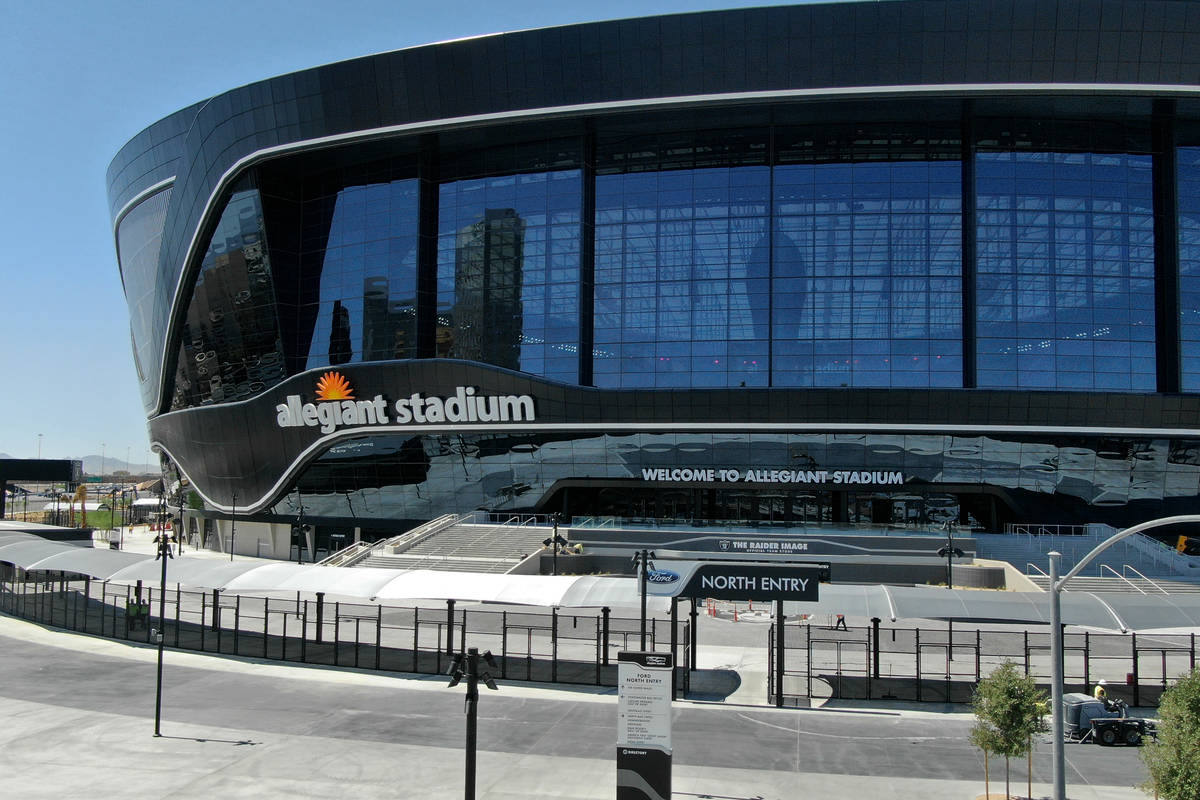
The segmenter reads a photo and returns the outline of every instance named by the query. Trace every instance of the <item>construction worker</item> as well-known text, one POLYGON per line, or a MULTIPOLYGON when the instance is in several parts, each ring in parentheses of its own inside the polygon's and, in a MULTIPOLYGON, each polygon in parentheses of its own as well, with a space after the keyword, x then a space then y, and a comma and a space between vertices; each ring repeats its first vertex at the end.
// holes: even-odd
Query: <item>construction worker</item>
POLYGON ((1093 693, 1094 699, 1101 702, 1107 710, 1110 706, 1110 705, 1107 695, 1105 679, 1100 679, 1094 688, 1093 693))
POLYGON ((836 616, 836 623, 834 629, 839 630, 847 631, 848 629, 845 620, 844 615, 839 612, 836 616))

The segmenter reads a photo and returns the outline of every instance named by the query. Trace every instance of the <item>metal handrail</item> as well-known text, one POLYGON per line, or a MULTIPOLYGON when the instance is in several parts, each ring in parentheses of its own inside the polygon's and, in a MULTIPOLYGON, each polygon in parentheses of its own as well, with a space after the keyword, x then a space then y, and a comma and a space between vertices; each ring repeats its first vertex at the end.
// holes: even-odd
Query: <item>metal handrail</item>
POLYGON ((1049 574, 1036 565, 1031 562, 1027 562, 1026 569, 1027 567, 1026 575, 1029 575, 1029 569, 1031 568, 1044 577, 1049 578, 1049 574))
POLYGON ((1169 595, 1169 592, 1154 581, 1129 564, 1124 564, 1122 572, 1126 570, 1132 571, 1136 575, 1143 580, 1147 582, 1156 589, 1160 591, 1165 595, 1169 595))
POLYGON ((319 566, 342 566, 348 562, 354 560, 362 551, 371 549, 371 543, 363 542, 354 542, 330 555, 318 562, 319 566))
POLYGON ((1108 565, 1103 563, 1099 564, 1099 571, 1103 578, 1103 573, 1106 569, 1135 589, 1144 595, 1148 594, 1143 589, 1135 584, 1126 577, 1108 565))

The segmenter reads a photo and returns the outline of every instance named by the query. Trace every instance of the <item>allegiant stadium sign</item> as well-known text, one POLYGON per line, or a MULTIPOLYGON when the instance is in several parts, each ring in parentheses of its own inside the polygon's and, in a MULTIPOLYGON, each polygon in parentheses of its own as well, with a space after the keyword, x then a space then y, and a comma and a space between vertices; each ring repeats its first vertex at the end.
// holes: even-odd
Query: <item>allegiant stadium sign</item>
POLYGON ((530 395, 479 395, 474 387, 457 386, 454 394, 447 397, 427 396, 419 392, 391 402, 380 393, 369 399, 357 399, 346 378, 337 372, 327 372, 317 382, 316 402, 304 402, 301 395, 288 395, 285 403, 276 405, 277 423, 280 428, 299 427, 319 427, 321 433, 328 434, 345 426, 395 425, 452 423, 529 422, 536 419, 534 400, 530 395))

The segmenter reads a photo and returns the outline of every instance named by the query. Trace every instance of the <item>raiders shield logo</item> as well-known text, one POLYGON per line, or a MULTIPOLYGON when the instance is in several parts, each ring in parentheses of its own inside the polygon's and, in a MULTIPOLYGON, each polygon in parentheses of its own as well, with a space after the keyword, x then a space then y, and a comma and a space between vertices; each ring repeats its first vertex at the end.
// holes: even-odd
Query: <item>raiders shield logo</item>
POLYGON ((730 547, 730 540, 726 539, 721 539, 723 540, 719 540, 719 546, 720 550, 724 551, 728 551, 730 547))

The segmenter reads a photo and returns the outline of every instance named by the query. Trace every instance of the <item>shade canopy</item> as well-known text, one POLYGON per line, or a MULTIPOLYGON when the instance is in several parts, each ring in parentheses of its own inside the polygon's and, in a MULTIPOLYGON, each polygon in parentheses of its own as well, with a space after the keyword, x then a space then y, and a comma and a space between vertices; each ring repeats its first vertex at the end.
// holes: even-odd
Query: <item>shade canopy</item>
MULTIPOLYGON (((629 577, 528 575, 368 568, 346 568, 250 560, 226 562, 205 558, 178 557, 167 561, 167 581, 191 588, 260 593, 322 592, 331 597, 370 601, 458 600, 562 608, 636 608, 641 604, 637 579, 629 577)), ((1009 592, 878 585, 822 584, 817 602, 785 602, 785 614, 836 614, 893 621, 900 619, 931 619, 970 622, 1049 623, 1050 597, 1046 592, 1009 592)), ((1159 632, 1200 629, 1200 595, 1069 592, 1062 593, 1062 623, 1101 630, 1159 632)), ((153 556, 46 540, 30 533, 0 531, 0 560, 24 569, 69 572, 106 580, 152 582, 160 579, 161 565, 153 556)), ((648 609, 661 612, 669 609, 669 598, 648 597, 648 609)))

